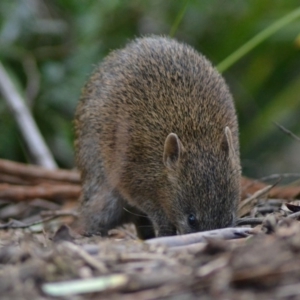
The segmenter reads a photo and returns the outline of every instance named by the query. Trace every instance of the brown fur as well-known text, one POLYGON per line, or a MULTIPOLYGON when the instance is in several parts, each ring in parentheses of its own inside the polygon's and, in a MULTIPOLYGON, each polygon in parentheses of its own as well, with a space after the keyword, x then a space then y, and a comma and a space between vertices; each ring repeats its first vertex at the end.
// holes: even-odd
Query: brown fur
POLYGON ((135 222, 140 238, 154 237, 153 225, 158 235, 172 235, 225 227, 232 224, 240 194, 240 169, 237 119, 231 95, 223 79, 206 58, 189 46, 167 38, 153 36, 137 39, 129 44, 123 49, 112 52, 94 72, 84 89, 75 116, 77 164, 82 174, 83 186, 83 198, 81 208, 82 219, 87 233, 97 233, 106 234, 109 229, 127 222, 135 222))

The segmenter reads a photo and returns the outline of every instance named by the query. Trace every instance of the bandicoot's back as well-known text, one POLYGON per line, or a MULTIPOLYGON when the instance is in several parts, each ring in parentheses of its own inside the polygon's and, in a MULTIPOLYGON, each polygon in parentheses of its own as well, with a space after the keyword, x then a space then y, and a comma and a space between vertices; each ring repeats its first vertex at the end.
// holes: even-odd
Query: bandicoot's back
POLYGON ((147 238, 153 236, 154 232, 149 225, 153 224, 159 235, 169 235, 177 232, 186 233, 229 226, 232 222, 240 192, 240 169, 237 120, 232 98, 223 79, 205 58, 190 47, 170 39, 159 37, 149 37, 135 40, 123 49, 111 53, 94 73, 86 85, 76 112, 75 123, 77 139, 76 144, 78 166, 82 173, 83 191, 82 216, 87 231, 105 234, 107 230, 125 222, 132 221, 136 224, 140 237, 147 238))

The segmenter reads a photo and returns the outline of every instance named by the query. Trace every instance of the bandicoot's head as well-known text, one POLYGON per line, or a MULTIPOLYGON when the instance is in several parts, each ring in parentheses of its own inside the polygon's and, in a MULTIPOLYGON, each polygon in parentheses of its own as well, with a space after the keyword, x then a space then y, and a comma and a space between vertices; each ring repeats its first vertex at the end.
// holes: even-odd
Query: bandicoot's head
MULTIPOLYGON (((234 224, 237 204, 240 196, 240 179, 241 175, 239 158, 234 148, 231 131, 227 126, 219 136, 222 137, 215 148, 208 152, 200 144, 196 145, 184 145, 176 134, 170 132, 165 141, 163 158, 172 195, 172 199, 166 202, 164 209, 170 220, 176 228, 178 233, 182 234, 227 227, 234 224)), ((209 150, 214 146, 209 146, 209 150)))

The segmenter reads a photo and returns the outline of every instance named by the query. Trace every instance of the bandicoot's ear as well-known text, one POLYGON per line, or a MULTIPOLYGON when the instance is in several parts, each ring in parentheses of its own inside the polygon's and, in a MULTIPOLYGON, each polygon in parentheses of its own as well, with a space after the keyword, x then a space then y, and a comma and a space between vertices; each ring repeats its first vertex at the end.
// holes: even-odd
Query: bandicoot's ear
POLYGON ((229 158, 234 159, 236 156, 235 150, 234 149, 232 135, 231 131, 228 126, 226 126, 224 132, 224 136, 222 144, 223 149, 228 153, 229 157, 229 158))
POLYGON ((178 137, 175 133, 170 133, 167 137, 165 141, 164 146, 163 161, 166 167, 172 168, 176 168, 178 164, 180 157, 181 154, 183 150, 183 147, 178 137))

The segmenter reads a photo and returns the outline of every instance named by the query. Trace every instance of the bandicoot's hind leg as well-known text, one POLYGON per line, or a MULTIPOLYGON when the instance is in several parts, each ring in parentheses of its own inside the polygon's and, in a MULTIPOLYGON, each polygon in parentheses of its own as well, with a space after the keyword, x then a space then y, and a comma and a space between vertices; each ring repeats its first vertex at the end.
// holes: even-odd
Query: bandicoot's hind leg
MULTIPOLYGON (((141 239, 149 239, 155 237, 155 232, 151 221, 146 214, 135 208, 128 205, 124 199, 120 196, 118 192, 103 186, 97 186, 91 195, 85 195, 88 199, 83 199, 80 211, 81 219, 81 223, 83 226, 85 235, 98 234, 102 236, 107 236, 109 230, 126 223, 130 223, 131 222, 135 224, 138 236, 141 239)), ((91 186, 89 183, 89 189, 91 186)))
POLYGON ((83 227, 84 234, 88 235, 95 234, 101 234, 102 236, 106 236, 109 230, 123 224, 126 220, 126 216, 124 214, 124 210, 123 208, 125 204, 124 201, 115 190, 109 187, 106 183, 101 185, 95 181, 94 185, 89 181, 88 185, 83 184, 83 197, 80 209, 80 220, 83 227))

